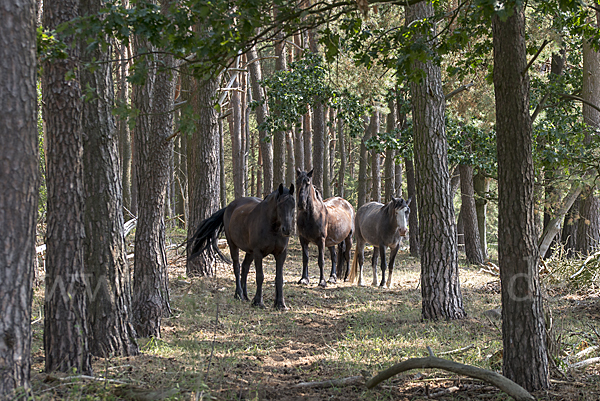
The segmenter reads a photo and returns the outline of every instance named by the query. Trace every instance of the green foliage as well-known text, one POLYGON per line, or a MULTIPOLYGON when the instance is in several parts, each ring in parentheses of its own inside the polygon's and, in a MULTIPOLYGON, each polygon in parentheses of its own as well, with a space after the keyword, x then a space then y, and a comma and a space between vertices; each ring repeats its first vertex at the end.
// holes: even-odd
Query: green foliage
POLYGON ((57 33, 54 31, 44 30, 43 26, 38 26, 36 31, 37 35, 38 68, 41 68, 42 63, 45 61, 59 59, 65 59, 69 56, 66 51, 67 47, 65 43, 57 38, 57 33))
POLYGON ((497 161, 496 138, 495 131, 486 127, 482 121, 472 120, 467 121, 450 115, 446 119, 446 130, 449 144, 448 157, 450 165, 463 164, 473 166, 475 170, 481 172, 487 176, 497 176, 497 161))

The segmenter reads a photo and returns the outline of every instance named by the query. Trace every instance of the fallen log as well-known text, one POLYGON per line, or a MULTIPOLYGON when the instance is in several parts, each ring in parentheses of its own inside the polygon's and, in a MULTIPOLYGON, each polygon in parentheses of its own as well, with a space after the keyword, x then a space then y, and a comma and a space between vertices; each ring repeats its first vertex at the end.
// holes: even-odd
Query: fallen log
POLYGON ((495 372, 488 370, 462 364, 433 356, 421 358, 413 358, 397 364, 381 372, 374 377, 370 379, 365 383, 366 387, 370 389, 393 376, 405 371, 413 369, 435 368, 444 370, 482 380, 497 387, 518 401, 534 401, 535 399, 529 392, 522 387, 511 380, 495 372))

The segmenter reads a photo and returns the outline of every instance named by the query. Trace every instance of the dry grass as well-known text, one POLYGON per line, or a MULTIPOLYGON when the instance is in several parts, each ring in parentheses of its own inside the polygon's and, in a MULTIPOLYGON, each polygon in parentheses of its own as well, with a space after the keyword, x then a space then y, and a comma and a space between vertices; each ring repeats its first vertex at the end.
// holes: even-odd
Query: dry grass
MULTIPOLYGON (((459 362, 496 370, 501 370, 500 351, 502 347, 500 322, 484 316, 483 311, 500 307, 499 280, 473 267, 461 267, 460 276, 464 304, 469 317, 460 321, 440 322, 421 321, 420 313, 419 262, 402 251, 397 260, 392 289, 358 287, 343 283, 323 289, 316 287, 318 276, 315 247, 311 247, 310 286, 297 286, 301 270, 301 259, 298 241, 292 240, 285 271, 284 295, 290 311, 280 312, 273 309, 274 293, 274 262, 271 256, 265 260, 264 310, 233 299, 234 283, 231 266, 221 265, 215 278, 185 278, 184 261, 172 251, 170 255, 171 300, 174 316, 163 320, 162 339, 140 339, 141 356, 128 358, 94 359, 95 376, 127 383, 93 382, 89 380, 61 381, 57 376, 43 374, 42 323, 34 324, 33 363, 33 386, 36 399, 232 399, 318 400, 327 399, 405 400, 424 399, 442 389, 457 386, 459 391, 439 395, 434 399, 509 399, 503 393, 480 382, 441 371, 414 371, 394 378, 373 390, 358 386, 323 389, 298 389, 291 386, 298 383, 372 374, 407 358, 424 356, 429 345, 436 354, 473 345, 468 351, 443 356, 459 362)), ((597 298, 550 288, 548 299, 554 313, 554 327, 564 353, 557 358, 558 366, 571 355, 589 345, 600 343, 594 330, 598 329, 599 305, 597 298)), ((535 395, 542 400, 600 400, 600 383, 597 365, 583 371, 567 372, 565 378, 554 368, 551 376, 556 380, 550 390, 535 395)), ((35 294, 34 315, 42 302, 43 288, 38 287, 35 294)), ((249 280, 249 294, 251 298, 255 289, 253 268, 249 280)), ((370 266, 365 269, 370 282, 370 266)))

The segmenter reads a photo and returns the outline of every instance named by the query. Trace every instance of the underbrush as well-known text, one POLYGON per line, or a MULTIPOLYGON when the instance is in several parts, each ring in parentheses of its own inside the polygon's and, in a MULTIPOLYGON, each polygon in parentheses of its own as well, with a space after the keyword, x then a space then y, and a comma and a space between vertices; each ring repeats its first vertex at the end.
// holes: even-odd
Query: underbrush
MULTIPOLYGON (((307 287, 296 284, 301 274, 301 256, 299 242, 292 239, 284 274, 284 294, 289 311, 279 312, 274 309, 274 261, 272 257, 265 258, 264 309, 252 308, 250 304, 233 299, 235 285, 231 266, 220 264, 215 278, 188 278, 185 274, 185 261, 179 254, 182 249, 169 250, 172 317, 163 320, 161 339, 139 339, 141 356, 94 359, 94 380, 86 377, 43 373, 42 323, 34 323, 33 360, 33 391, 36 399, 129 399, 218 400, 259 399, 293 400, 350 399, 383 400, 414 399, 510 399, 501 392, 480 381, 437 370, 412 371, 394 377, 371 391, 360 385, 323 388, 294 387, 298 384, 357 376, 368 377, 402 360, 428 355, 427 346, 438 356, 462 363, 501 372, 501 322, 490 311, 500 307, 500 279, 471 266, 461 265, 460 276, 463 301, 468 317, 458 321, 421 321, 420 269, 418 260, 402 251, 396 261, 392 288, 358 287, 345 282, 319 289, 315 246, 311 247, 310 283, 307 287)), ((548 306, 552 312, 551 338, 557 345, 551 372, 553 388, 535 395, 540 399, 557 400, 600 399, 597 365, 588 365, 581 370, 570 367, 578 361, 598 355, 597 349, 588 349, 600 343, 598 335, 599 305, 597 291, 573 291, 562 282, 556 268, 551 275, 546 273, 548 306)), ((44 292, 42 284, 35 289, 33 314, 40 319, 44 292)), ((249 296, 255 291, 253 267, 249 277, 249 296)), ((369 262, 365 267, 365 282, 370 283, 371 270, 369 262)), ((331 266, 326 258, 326 271, 331 266)))

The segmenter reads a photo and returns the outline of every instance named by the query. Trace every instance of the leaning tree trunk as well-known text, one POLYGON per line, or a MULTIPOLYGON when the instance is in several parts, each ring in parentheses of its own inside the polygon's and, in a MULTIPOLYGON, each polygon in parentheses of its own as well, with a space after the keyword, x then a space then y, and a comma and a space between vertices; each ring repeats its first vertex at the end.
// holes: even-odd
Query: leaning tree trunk
MULTIPOLYGON (((444 118, 445 100, 442 88, 440 67, 431 60, 425 62, 415 62, 413 67, 425 71, 423 81, 411 83, 411 97, 413 102, 414 150, 416 177, 416 186, 419 203, 419 228, 421 253, 422 318, 427 319, 458 319, 466 316, 463 306, 458 274, 458 261, 457 242, 453 201, 450 194, 447 155, 447 143, 444 118)), ((407 22, 433 17, 433 8, 431 2, 426 1, 409 7, 407 22)))
POLYGON ((496 122, 498 157, 499 231, 498 246, 502 296, 503 372, 505 376, 531 391, 549 388, 548 360, 546 345, 546 331, 538 269, 539 258, 536 229, 534 219, 534 170, 532 152, 532 129, 529 111, 529 77, 526 71, 525 19, 523 7, 517 7, 511 16, 504 20, 494 15, 492 24, 494 55, 494 83, 496 103, 496 122))
MULTIPOLYGON (((259 83, 262 79, 261 65, 259 60, 257 51, 254 45, 249 51, 248 56, 249 68, 251 80, 252 97, 256 104, 256 117, 258 126, 261 127, 265 120, 268 112, 263 90, 259 83)), ((266 140, 267 137, 265 129, 259 129, 260 157, 262 161, 263 173, 262 185, 263 189, 263 196, 269 194, 273 186, 273 151, 271 142, 266 140)))
MULTIPOLYGON (((389 202, 392 196, 396 197, 396 190, 395 185, 396 181, 395 174, 395 158, 396 150, 391 148, 386 150, 386 154, 384 168, 385 196, 384 202, 389 202)), ((390 111, 386 119, 386 131, 389 135, 393 133, 396 125, 396 109, 393 98, 388 101, 388 107, 390 111)))
MULTIPOLYGON (((168 139, 172 134, 172 115, 174 88, 174 82, 171 70, 173 59, 168 55, 162 55, 155 60, 149 60, 151 73, 142 88, 134 88, 134 100, 139 113, 135 126, 134 145, 135 149, 134 162, 137 177, 138 197, 138 220, 135 239, 133 304, 133 320, 138 337, 160 337, 160 326, 162 318, 170 315, 167 263, 165 245, 165 233, 164 210, 172 142, 168 139)), ((162 7, 168 7, 168 1, 162 7)))
POLYGON ((463 219, 464 229, 464 234, 465 250, 467 261, 472 264, 483 264, 484 258, 481 248, 481 243, 479 233, 474 193, 473 174, 473 166, 462 164, 459 165, 460 175, 461 197, 461 214, 463 219))
POLYGON ((0 27, 0 58, 3 70, 12 72, 3 75, 0 85, 0 104, 5 106, 0 132, 0 192, 0 226, 2 230, 2 245, 0 249, 0 326, 0 399, 13 399, 16 388, 30 390, 31 344, 31 306, 35 259, 36 219, 38 210, 39 162, 37 122, 35 4, 33 0, 19 2, 6 2, 2 7, 3 22, 0 27))
MULTIPOLYGON (((193 92, 192 102, 195 112, 198 117, 197 128, 193 133, 188 144, 188 152, 187 156, 188 166, 189 219, 188 230, 188 238, 192 237, 201 221, 209 217, 221 207, 219 194, 220 182, 220 139, 218 115, 213 105, 215 96, 219 87, 219 78, 210 78, 205 80, 195 80, 196 86, 193 92)), ((188 276, 211 276, 215 274, 215 257, 209 249, 192 260, 187 259, 186 272, 188 276)))
MULTIPOLYGON (((91 356, 88 343, 87 300, 87 287, 84 275, 84 236, 83 135, 81 123, 82 95, 79 78, 79 48, 73 38, 66 38, 68 58, 44 62, 42 81, 44 113, 46 124, 48 211, 46 267, 46 289, 44 305, 44 332, 45 366, 47 372, 53 371, 91 373, 91 356), (74 74, 74 78, 67 80, 68 74, 74 74)), ((51 29, 78 16, 79 0, 44 1, 44 27, 51 29)))
MULTIPOLYGON (((93 355, 106 358, 110 356, 127 356, 139 354, 135 338, 135 331, 131 323, 131 297, 130 270, 126 258, 121 180, 119 168, 118 135, 112 113, 112 107, 114 99, 112 73, 109 62, 110 56, 110 48, 105 51, 97 50, 84 54, 86 61, 98 60, 99 64, 93 70, 85 69, 81 70, 81 78, 82 86, 94 89, 95 96, 83 104, 83 129, 86 134, 84 138, 85 218, 84 262, 91 296, 88 303, 89 338, 90 350, 93 355)), ((103 0, 81 0, 81 15, 98 13, 103 4, 103 0)))
MULTIPOLYGON (((379 153, 374 149, 371 152, 371 169, 372 177, 371 200, 378 202, 381 202, 381 158, 379 153)), ((375 137, 379 133, 381 125, 380 118, 380 112, 377 110, 375 110, 372 116, 371 133, 371 137, 375 137)))

